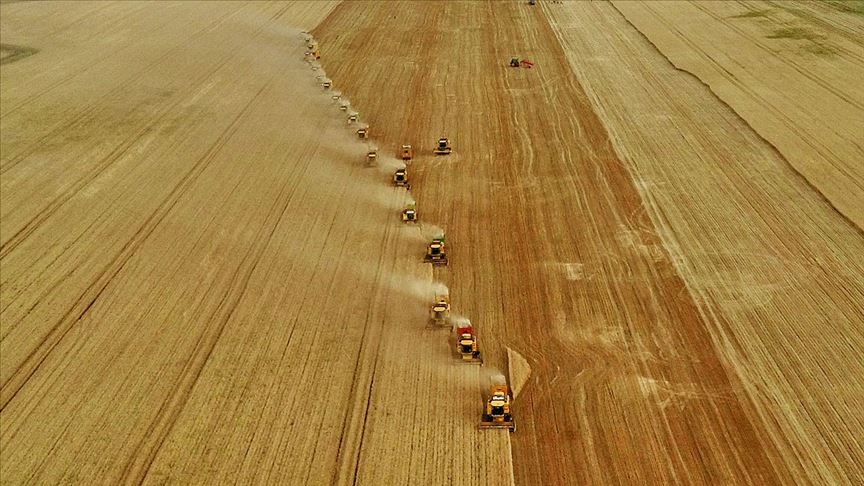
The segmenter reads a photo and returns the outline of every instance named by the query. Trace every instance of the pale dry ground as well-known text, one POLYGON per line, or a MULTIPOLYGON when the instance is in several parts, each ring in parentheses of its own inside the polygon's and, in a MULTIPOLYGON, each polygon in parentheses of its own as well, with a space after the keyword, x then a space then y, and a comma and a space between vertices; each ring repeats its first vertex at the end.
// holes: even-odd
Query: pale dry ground
POLYGON ((617 1, 613 4, 677 67, 694 74, 771 144, 835 206, 860 228, 864 228, 864 91, 861 86, 864 75, 864 10, 849 12, 848 7, 861 8, 861 4, 848 3, 847 8, 826 2, 791 2, 725 1, 673 1, 645 2, 617 1))
POLYGON ((515 404, 519 430, 512 436, 515 477, 519 484, 590 483, 657 484, 675 482, 719 484, 857 483, 862 480, 862 360, 864 296, 863 240, 861 232, 837 212, 768 145, 696 79, 672 67, 611 5, 574 2, 532 8, 520 3, 447 2, 343 3, 316 29, 329 73, 360 106, 389 151, 409 142, 422 150, 413 167, 419 208, 447 229, 452 265, 438 274, 449 283, 454 298, 476 322, 489 364, 504 366, 506 346, 524 355, 532 367, 532 377, 515 404), (428 154, 436 137, 452 136, 455 152, 447 158, 428 154), (514 54, 538 62, 534 70, 513 70, 505 65, 514 54))
POLYGON ((430 269, 420 262, 424 241, 420 228, 403 226, 397 215, 408 194, 389 185, 389 171, 362 166, 364 148, 304 61, 299 29, 312 28, 336 3, 48 3, 3 5, 1 24, 4 40, 40 49, 36 55, 2 66, 0 120, 2 208, 0 350, 2 481, 17 484, 213 483, 368 484, 416 483, 507 484, 512 482, 508 433, 477 431, 481 402, 479 369, 456 361, 446 330, 426 328, 427 311, 434 294, 430 269))
MULTIPOLYGON (((735 113, 713 100, 708 89, 688 74, 675 71, 663 57, 608 4, 547 5, 545 9, 568 52, 568 58, 609 131, 617 152, 625 161, 651 215, 653 226, 700 308, 715 349, 737 382, 736 395, 751 402, 747 420, 764 425, 766 432, 751 448, 754 453, 766 455, 780 476, 815 484, 855 484, 864 481, 864 381, 864 237, 859 229, 835 211, 769 144, 763 142, 735 113)), ((781 89, 768 82, 752 80, 751 90, 777 97, 794 92, 797 85, 781 89)), ((843 182, 832 176, 819 182, 830 196, 843 182)), ((821 142, 840 153, 848 146, 826 136, 821 142)), ((738 45, 716 38, 712 45, 720 49, 738 45)), ((846 180, 860 187, 864 179, 851 173, 846 180)), ((763 52, 763 63, 770 66, 780 61, 763 52)), ((824 127, 848 135, 848 125, 824 127)), ((802 119, 796 130, 809 130, 810 122, 802 119)), ((862 164, 846 152, 845 163, 862 164)), ((842 76, 836 69, 819 76, 842 76)), ((638 7, 628 3, 615 5, 630 10, 638 7)), ((677 22, 683 30, 698 25, 677 22)), ((842 108, 855 114, 854 106, 842 108)), ((678 4, 683 11, 694 7, 678 4)))

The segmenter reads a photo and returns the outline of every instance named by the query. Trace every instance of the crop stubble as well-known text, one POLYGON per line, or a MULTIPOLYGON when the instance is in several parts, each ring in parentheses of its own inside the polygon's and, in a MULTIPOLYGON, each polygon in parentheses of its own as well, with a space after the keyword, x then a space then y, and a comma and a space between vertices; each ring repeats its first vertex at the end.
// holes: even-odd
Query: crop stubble
POLYGON ((35 483, 288 481, 316 484, 389 481, 388 477, 505 483, 512 477, 506 434, 483 434, 475 428, 480 399, 477 369, 456 364, 443 333, 426 331, 426 305, 433 299, 431 275, 419 260, 423 247, 416 228, 404 228, 397 215, 406 194, 388 185, 388 173, 363 167, 364 149, 304 62, 300 28, 312 28, 334 3, 163 3, 96 3, 3 5, 3 32, 22 44, 39 46, 39 55, 3 68, 2 155, 2 422, 0 428, 4 480, 35 483), (362 447, 364 435, 382 435, 390 451, 362 447), (408 281, 430 290, 426 296, 403 292, 394 282, 408 281), (366 428, 370 409, 393 417, 366 428), (394 450, 407 461, 376 469, 394 450), (410 397, 447 396, 446 406, 410 397), (451 453, 466 443, 469 453, 451 453))
POLYGON ((452 262, 447 279, 454 299, 473 317, 491 364, 502 366, 504 344, 529 358, 534 377, 516 404, 521 430, 512 437, 516 478, 519 482, 609 481, 788 482, 794 477, 840 481, 858 478, 861 386, 854 380, 860 367, 862 279, 860 231, 832 209, 778 154, 696 80, 674 69, 610 5, 542 3, 543 11, 520 4, 443 3, 439 4, 343 4, 317 29, 332 77, 363 107, 390 147, 410 142, 427 150, 438 136, 451 136, 456 153, 448 158, 420 157, 415 165, 415 191, 421 206, 447 229, 452 262), (513 54, 538 62, 534 70, 512 70, 505 65, 513 54))
MULTIPOLYGON (((2 32, 39 53, 4 66, 0 87, 2 311, 0 385, 4 475, 21 482, 180 481, 420 483, 727 482, 853 481, 861 478, 861 368, 862 236, 700 82, 676 70, 610 5, 453 2, 232 4, 72 3, 61 8, 49 3, 3 5, 2 32), (434 293, 430 269, 417 263, 423 252, 420 231, 397 222, 405 192, 386 187, 387 173, 361 167, 362 147, 333 116, 301 57, 297 28, 311 28, 327 15, 316 31, 328 73, 371 125, 374 141, 388 159, 401 143, 413 143, 419 155, 411 167, 421 218, 446 228, 452 265, 434 274, 450 286, 455 309, 475 322, 489 369, 505 369, 507 347, 527 358, 532 376, 515 404, 519 430, 509 441, 507 433, 476 431, 482 373, 455 360, 446 331, 425 328, 425 292, 434 293), (456 153, 436 159, 428 152, 438 136, 451 136, 456 153), (538 62, 532 71, 505 67, 513 54, 538 62)), ((831 199, 831 182, 813 183, 831 199)))

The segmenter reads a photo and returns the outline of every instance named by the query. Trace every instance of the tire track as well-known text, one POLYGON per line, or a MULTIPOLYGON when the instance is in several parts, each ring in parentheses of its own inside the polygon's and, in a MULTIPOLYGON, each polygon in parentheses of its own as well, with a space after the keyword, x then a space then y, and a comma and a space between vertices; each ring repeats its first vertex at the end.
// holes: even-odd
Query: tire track
MULTIPOLYGON (((85 127, 92 124, 99 119, 100 110, 105 107, 94 103, 79 113, 72 116, 66 123, 60 122, 51 130, 32 143, 29 149, 8 159, 0 165, 0 176, 5 173, 38 151, 47 141, 57 137, 62 133, 72 131, 77 127, 85 127)), ((236 10, 227 13, 207 26, 193 33, 166 51, 163 55, 134 73, 102 97, 106 99, 113 99, 128 92, 130 85, 139 82, 145 73, 149 73, 155 67, 180 51, 197 38, 214 31, 242 9, 242 6, 236 10)), ((78 71, 34 95, 3 115, 8 115, 13 113, 18 109, 49 93, 55 88, 87 72, 90 68, 78 71)), ((108 58, 102 58, 99 62, 104 62, 108 58)), ((75 108, 68 109, 67 113, 72 112, 75 108)), ((145 100, 140 106, 146 106, 145 100)), ((135 112, 137 107, 130 112, 135 112)))
MULTIPOLYGON (((452 299, 469 315, 476 316, 487 363, 505 363, 502 350, 511 345, 531 358, 533 382, 523 391, 518 404, 520 429, 512 438, 514 472, 519 482, 532 483, 623 481, 663 482, 710 481, 720 477, 755 478, 755 470, 765 470, 769 482, 775 474, 761 455, 727 455, 758 439, 759 426, 748 421, 745 402, 725 400, 735 381, 726 374, 696 306, 655 234, 646 234, 634 249, 622 243, 619 227, 653 228, 636 187, 583 93, 546 19, 524 4, 449 3, 443 7, 446 25, 412 24, 410 14, 393 16, 385 7, 374 13, 376 40, 348 33, 368 31, 352 22, 364 15, 348 15, 323 41, 342 45, 332 78, 368 111, 388 144, 395 145, 405 126, 401 113, 377 95, 378 85, 401 93, 407 78, 394 76, 385 80, 377 72, 402 60, 397 49, 376 65, 379 46, 417 45, 415 30, 436 30, 431 45, 418 46, 430 90, 412 102, 428 114, 409 121, 416 140, 430 141, 443 132, 452 135, 456 152, 443 162, 419 155, 413 166, 418 201, 431 201, 423 216, 447 227, 452 260, 446 271, 452 299), (673 388, 693 382, 694 398, 676 407, 663 407, 664 389, 642 392, 639 379, 673 388), (582 263, 594 276, 573 282, 548 273, 547 262, 582 263), (529 56, 538 63, 533 70, 515 70, 505 66, 510 55, 529 56), (587 398, 585 406, 575 410, 568 398, 583 390, 587 398), (593 454, 599 467, 591 468, 585 458, 593 454), (577 417, 591 416, 588 430, 577 417), (365 69, 351 69, 352 58, 365 69), (461 23, 472 25, 472 29, 455 29, 461 23)), ((401 466, 394 465, 391 472, 370 476, 399 484, 401 466)), ((428 11, 443 8, 429 3, 428 11)))
POLYGON ((261 90, 234 119, 227 129, 223 132, 208 152, 196 162, 152 215, 148 218, 130 241, 125 245, 97 279, 87 289, 60 321, 54 326, 40 343, 0 388, 0 413, 6 407, 60 341, 83 316, 141 245, 150 235, 194 183, 238 129, 241 121, 261 92, 261 90))
MULTIPOLYGON (((737 33, 765 52, 767 56, 772 56, 793 69, 800 75, 821 87, 828 92, 852 106, 860 110, 864 111, 864 105, 851 98, 846 94, 841 92, 820 78, 815 76, 809 71, 793 61, 782 56, 775 56, 773 51, 762 42, 746 33, 740 28, 724 20, 724 19, 710 11, 705 7, 695 2, 691 4, 718 22, 724 25, 737 33)), ((646 4, 646 8, 652 11, 659 19, 659 15, 646 4)))
MULTIPOLYGON (((246 292, 251 277, 258 267, 262 256, 270 244, 290 202, 297 185, 286 185, 268 213, 268 217, 258 231, 254 239, 256 243, 244 257, 231 280, 231 285, 211 319, 216 318, 216 323, 203 333, 191 356, 178 380, 178 390, 158 413, 155 421, 150 426, 144 442, 132 456, 134 461, 128 464, 123 474, 125 483, 143 484, 153 461, 189 398, 223 331, 232 318, 240 301, 246 292)), ((256 100, 269 84, 256 94, 256 100)))
MULTIPOLYGON (((179 96, 175 101, 161 110, 153 121, 139 129, 137 133, 123 140, 118 147, 98 162, 81 177, 39 211, 36 216, 4 242, 0 243, 0 262, 4 258, 39 227, 42 223, 56 212, 59 208, 102 174, 113 164, 125 156, 128 150, 145 135, 161 124, 170 115, 186 100, 179 96)), ((215 74, 221 70, 237 57, 237 52, 233 52, 221 60, 214 68, 195 80, 188 92, 194 92, 200 90, 215 74)), ((253 37, 261 32, 263 28, 258 28, 253 37)), ((284 7, 281 12, 282 14, 289 7, 284 7)))
MULTIPOLYGON (((769 102, 762 96, 739 80, 707 52, 685 36, 683 32, 675 27, 667 21, 655 10, 645 4, 645 9, 650 12, 655 19, 676 35, 679 40, 696 52, 731 84, 755 100, 767 111, 771 112, 777 119, 782 121, 785 128, 804 141, 819 154, 827 160, 837 160, 842 158, 826 143, 807 137, 805 130, 794 123, 793 119, 784 113, 781 108, 769 102)), ((845 167, 832 164, 833 168, 843 175, 847 180, 856 185, 860 192, 864 193, 864 185, 859 184, 856 177, 845 167)), ((754 39, 746 35, 739 29, 733 27, 719 17, 708 12, 704 7, 694 4, 698 8, 720 22, 738 32, 752 42, 757 43, 754 39)), ((716 92, 694 73, 679 67, 667 57, 670 63, 674 65, 679 70, 699 79, 700 83, 705 84, 712 92, 716 92)), ((715 97, 722 103, 734 111, 733 107, 724 101, 720 96, 715 93, 715 97)), ((751 125, 742 116, 741 119, 751 125)), ((817 186, 812 186, 818 191, 817 186)))
POLYGON ((709 326, 711 338, 724 357, 725 366, 739 376, 736 394, 754 403, 748 419, 766 430, 758 440, 784 484, 799 476, 813 482, 842 482, 856 473, 855 458, 861 450, 853 445, 856 415, 846 404, 844 394, 824 393, 826 382, 833 388, 844 380, 820 363, 824 362, 852 362, 849 348, 835 344, 862 338, 842 318, 855 306, 846 294, 860 288, 860 270, 850 270, 850 254, 861 244, 852 227, 810 190, 759 137, 736 126, 741 123, 734 111, 711 113, 700 100, 705 87, 699 80, 662 72, 661 64, 637 44, 642 33, 617 28, 614 20, 601 14, 608 6, 573 7, 573 13, 548 11, 559 22, 561 36, 572 43, 570 62, 584 70, 581 74, 595 92, 593 102, 614 134, 615 148, 626 157, 665 242, 709 326), (632 129, 634 110, 653 122, 652 131, 632 129), (742 301, 751 289, 761 299, 755 306, 742 301), (613 42, 596 42, 608 33, 613 42), (769 282, 767 290, 752 284, 769 282), (629 111, 614 108, 627 105, 629 111))

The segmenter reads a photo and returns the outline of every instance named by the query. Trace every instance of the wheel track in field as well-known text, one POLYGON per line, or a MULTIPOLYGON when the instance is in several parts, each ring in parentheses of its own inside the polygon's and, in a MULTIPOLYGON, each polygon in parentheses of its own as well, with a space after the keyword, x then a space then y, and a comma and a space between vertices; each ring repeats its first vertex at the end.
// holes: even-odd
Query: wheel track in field
POLYGON ((154 213, 148 218, 134 236, 123 248, 75 304, 51 330, 5 384, 0 387, 0 412, 4 409, 61 339, 86 313, 110 283, 112 278, 118 274, 126 263, 193 184, 237 130, 241 121, 252 105, 255 99, 263 92, 263 88, 258 93, 235 118, 204 156, 198 159, 154 213))
MULTIPOLYGON (((40 224, 55 213, 58 208, 64 204, 97 178, 119 159, 145 135, 158 126, 169 116, 186 100, 182 97, 178 97, 174 102, 164 107, 153 121, 144 125, 133 135, 123 140, 111 152, 44 207, 27 223, 8 239, 0 244, 0 262, 24 240, 38 228, 40 224)), ((227 66, 237 56, 237 52, 233 52, 220 61, 214 68, 198 78, 187 92, 194 92, 200 89, 218 72, 227 66)), ((79 121, 80 117, 54 132, 58 133, 69 129, 79 121)), ((94 119, 98 108, 91 108, 85 116, 89 120, 94 119)), ((200 33, 217 28, 219 22, 225 19, 221 19, 200 33)), ((119 94, 125 87, 113 90, 112 94, 119 94)), ((158 64, 154 63, 141 72, 145 72, 158 64)), ((278 18, 287 8, 287 7, 274 17, 278 18)), ((170 56, 166 54, 160 61, 170 56)), ((33 146, 39 145, 45 138, 33 146)))

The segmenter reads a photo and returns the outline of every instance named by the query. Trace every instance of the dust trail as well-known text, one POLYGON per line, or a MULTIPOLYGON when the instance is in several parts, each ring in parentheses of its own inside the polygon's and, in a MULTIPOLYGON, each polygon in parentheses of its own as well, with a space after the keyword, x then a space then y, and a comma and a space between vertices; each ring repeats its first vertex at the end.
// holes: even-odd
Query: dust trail
POLYGON ((352 151, 347 163, 365 167, 366 149, 361 144, 358 151, 356 147, 331 147, 325 150, 319 150, 315 157, 326 162, 315 169, 322 181, 315 189, 316 193, 329 197, 340 197, 349 190, 356 204, 353 218, 353 222, 358 225, 371 224, 381 224, 380 216, 372 216, 378 211, 368 211, 364 209, 385 209, 393 214, 394 221, 401 218, 401 213, 411 196, 402 189, 390 187, 388 178, 382 177, 375 180, 370 180, 366 178, 358 178, 355 173, 345 170, 345 165, 326 164, 333 154, 344 156, 343 151, 352 151))
MULTIPOLYGON (((383 170, 385 170, 391 173, 398 169, 402 169, 406 168, 406 164, 402 160, 392 156, 383 156, 379 153, 379 166, 383 170)), ((410 172, 409 175, 410 178, 410 172)))
MULTIPOLYGON (((436 225, 423 222, 423 208, 420 206, 415 206, 418 213, 419 227, 412 227, 412 231, 406 235, 407 239, 412 243, 424 247, 434 239, 443 237, 445 233, 443 229, 436 225)), ((414 201, 412 197, 409 194, 410 201, 414 201)))
POLYGON ((422 232, 424 239, 428 239, 428 240, 444 238, 445 237, 445 233, 444 229, 436 225, 432 224, 424 224, 422 228, 422 232))
MULTIPOLYGON (((401 211, 409 205, 416 205, 416 199, 407 191, 392 188, 392 176, 396 170, 406 168, 406 163, 394 154, 378 154, 373 167, 368 167, 381 175, 372 180, 357 177, 345 169, 346 165, 354 164, 365 167, 369 164, 367 155, 370 150, 378 150, 373 139, 361 139, 357 133, 358 128, 369 128, 349 99, 335 86, 326 90, 321 84, 330 78, 318 60, 309 60, 306 64, 308 81, 322 94, 316 98, 326 116, 299 127, 289 127, 297 135, 319 138, 323 132, 327 134, 328 143, 320 147, 316 155, 323 163, 315 169, 321 174, 322 182, 315 190, 337 197, 348 188, 355 194, 357 206, 382 208, 392 211, 394 219, 401 217, 401 211)), ((370 284, 378 279, 391 290, 424 305, 431 304, 437 298, 449 295, 449 290, 444 283, 390 272, 381 275, 382 270, 372 262, 358 264, 358 278, 370 284)), ((422 253, 423 244, 434 238, 441 238, 445 230, 435 225, 422 224, 419 229, 415 226, 405 228, 410 235, 409 241, 418 243, 418 263, 422 253)), ((353 223, 361 226, 382 224, 364 215, 376 212, 358 211, 353 223)), ((304 44, 316 41, 310 35, 293 32, 301 37, 304 44)))
POLYGON ((450 322, 452 323, 454 330, 459 327, 467 327, 472 325, 470 320, 466 317, 462 315, 458 314, 451 314, 450 318, 450 322))
POLYGON ((434 303, 436 299, 445 296, 449 296, 449 288, 442 282, 391 272, 382 273, 379 268, 373 261, 363 265, 358 268, 358 279, 362 282, 370 284, 377 281, 392 291, 410 299, 416 303, 426 306, 434 303))
POLYGON ((444 283, 394 274, 384 278, 384 283, 393 290, 403 294, 425 304, 431 304, 437 296, 449 295, 449 289, 444 283))
POLYGON ((481 379, 481 385, 485 385, 487 389, 497 385, 507 385, 505 374, 495 367, 485 366, 480 369, 481 379))

